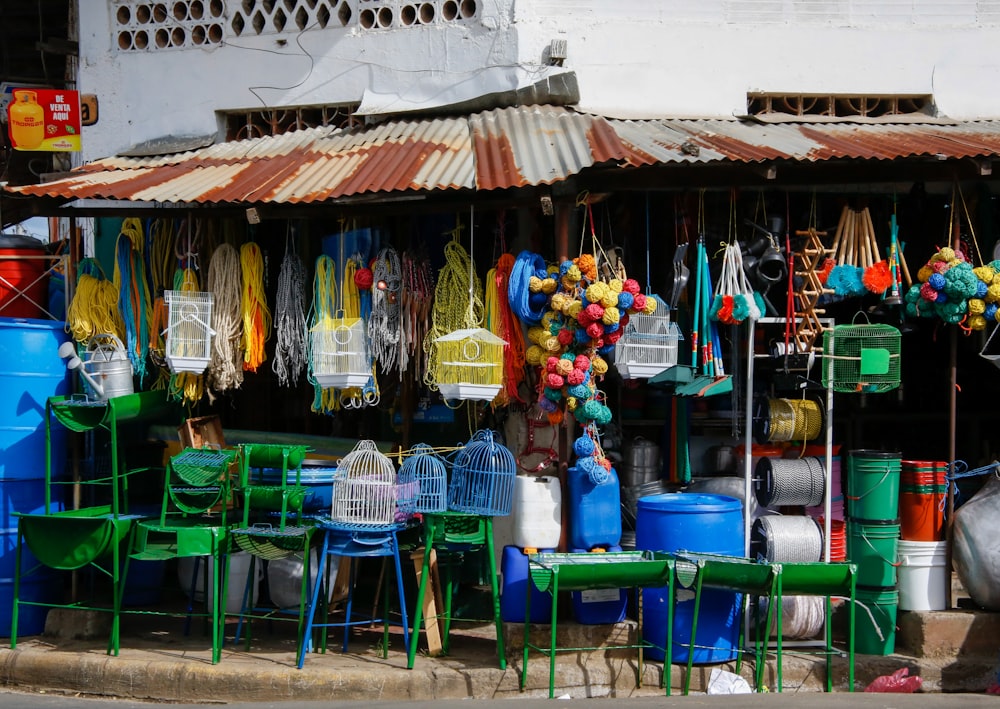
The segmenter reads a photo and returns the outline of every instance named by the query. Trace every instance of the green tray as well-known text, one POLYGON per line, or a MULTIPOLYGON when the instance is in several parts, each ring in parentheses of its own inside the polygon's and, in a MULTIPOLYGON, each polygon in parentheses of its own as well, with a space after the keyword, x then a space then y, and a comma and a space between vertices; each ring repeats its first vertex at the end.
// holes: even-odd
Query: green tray
POLYGON ((693 584, 700 573, 703 586, 766 595, 770 593, 778 565, 758 562, 748 558, 722 555, 679 551, 677 555, 676 568, 676 577, 679 584, 687 589, 693 584))
POLYGON ((250 485, 243 491, 249 493, 248 504, 251 509, 269 511, 279 511, 283 509, 283 497, 287 496, 284 506, 286 510, 294 510, 301 509, 307 497, 313 493, 312 488, 300 485, 289 485, 285 487, 265 485, 250 485))
POLYGON ((226 533, 225 528, 210 521, 186 517, 182 518, 170 518, 164 524, 159 520, 146 520, 138 522, 135 538, 130 556, 135 559, 148 560, 164 560, 174 558, 213 555, 219 550, 221 541, 226 533))
POLYGON ((669 584, 674 560, 672 554, 650 551, 628 551, 622 552, 545 553, 529 555, 529 573, 533 583, 541 592, 548 592, 553 586, 558 575, 558 589, 563 590, 583 590, 630 587, 661 587, 669 584))
POLYGON ((85 432, 106 424, 141 418, 162 417, 177 407, 168 400, 165 390, 134 393, 112 398, 105 401, 95 402, 69 397, 52 397, 48 400, 55 418, 67 428, 75 432, 85 432))
POLYGON ((857 574, 857 565, 849 562, 780 562, 782 595, 836 595, 849 596, 857 574))
POLYGON ((60 570, 73 570, 83 568, 111 551, 114 545, 125 540, 138 516, 128 515, 112 516, 110 506, 100 506, 50 514, 27 514, 15 513, 19 518, 20 529, 28 546, 37 559, 47 567, 60 570))
POLYGON ((304 445, 291 445, 260 443, 246 443, 240 445, 240 450, 245 462, 248 467, 279 467, 286 465, 288 470, 298 468, 304 460, 309 448, 304 445), (287 464, 284 460, 287 452, 287 464))

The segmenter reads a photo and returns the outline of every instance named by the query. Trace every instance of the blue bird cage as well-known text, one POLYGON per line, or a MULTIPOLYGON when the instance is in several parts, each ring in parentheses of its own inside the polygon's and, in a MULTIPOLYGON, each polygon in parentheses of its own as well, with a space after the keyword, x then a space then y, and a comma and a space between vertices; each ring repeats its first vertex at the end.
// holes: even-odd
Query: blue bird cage
POLYGON ((510 450, 494 440, 494 433, 489 430, 481 430, 457 453, 453 467, 451 480, 448 491, 448 506, 450 510, 486 516, 506 516, 511 512, 516 471, 516 461, 510 450))

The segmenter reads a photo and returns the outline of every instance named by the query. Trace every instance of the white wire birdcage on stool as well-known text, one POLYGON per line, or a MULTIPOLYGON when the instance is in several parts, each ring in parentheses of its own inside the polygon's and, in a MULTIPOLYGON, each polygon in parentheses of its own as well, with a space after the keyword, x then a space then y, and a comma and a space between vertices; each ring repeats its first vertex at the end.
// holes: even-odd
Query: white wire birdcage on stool
POLYGON ((168 324, 165 334, 165 356, 171 372, 175 374, 185 372, 200 374, 204 372, 211 359, 211 339, 216 333, 210 326, 214 299, 212 292, 168 290, 164 292, 164 300, 168 307, 168 324))
POLYGON ((447 468, 444 462, 428 444, 420 443, 411 448, 411 455, 402 464, 399 471, 400 485, 404 485, 403 480, 412 476, 417 486, 417 494, 414 507, 415 513, 433 513, 447 511, 447 468))
POLYGON ((365 321, 360 318, 344 318, 342 311, 336 318, 328 318, 316 324, 310 331, 310 360, 312 375, 321 388, 335 388, 339 389, 365 386, 372 375, 372 363, 365 321))
POLYGON ((489 430, 479 430, 473 437, 456 455, 448 495, 448 507, 452 510, 486 516, 508 516, 511 510, 516 472, 516 461, 510 450, 494 440, 494 432, 489 430))

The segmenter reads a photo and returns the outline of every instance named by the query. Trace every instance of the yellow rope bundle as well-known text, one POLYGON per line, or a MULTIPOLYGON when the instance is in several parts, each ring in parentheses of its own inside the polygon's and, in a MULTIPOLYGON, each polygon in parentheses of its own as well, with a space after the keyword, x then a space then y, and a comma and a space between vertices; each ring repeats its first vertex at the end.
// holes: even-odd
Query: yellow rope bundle
MULTIPOLYGON (((507 337, 504 331, 503 318, 500 307, 500 299, 498 287, 497 268, 492 268, 487 273, 485 281, 484 314, 485 326, 491 333, 506 341, 507 337)), ((504 385, 492 402, 493 407, 506 406, 509 402, 509 396, 504 385)), ((504 379, 506 384, 506 370, 504 370, 504 379)))
POLYGON ((84 274, 79 275, 73 297, 67 309, 67 323, 74 340, 81 343, 86 342, 96 334, 113 334, 121 338, 124 328, 117 305, 118 292, 113 283, 99 275, 84 274))
MULTIPOLYGON (((338 290, 336 280, 336 265, 332 259, 324 254, 316 259, 313 287, 312 318, 311 327, 314 328, 322 324, 327 325, 332 321, 337 309, 338 290)), ((315 395, 311 409, 317 413, 331 413, 340 410, 339 396, 333 388, 323 389, 317 385, 315 389, 315 395)))
POLYGON ((243 323, 243 332, 241 346, 244 353, 243 367, 245 371, 256 372, 258 368, 266 359, 265 344, 270 339, 271 325, 271 314, 266 303, 263 274, 263 259, 259 246, 254 242, 248 242, 240 248, 240 259, 242 279, 242 289, 241 308, 243 323))
POLYGON ((168 311, 163 295, 164 291, 172 288, 176 259, 174 251, 175 239, 174 221, 170 219, 158 219, 152 223, 149 236, 150 285, 154 295, 152 317, 150 323, 150 351, 151 357, 158 368, 156 378, 150 388, 154 390, 168 389, 170 385, 170 375, 165 358, 165 343, 163 333, 168 325, 168 311))

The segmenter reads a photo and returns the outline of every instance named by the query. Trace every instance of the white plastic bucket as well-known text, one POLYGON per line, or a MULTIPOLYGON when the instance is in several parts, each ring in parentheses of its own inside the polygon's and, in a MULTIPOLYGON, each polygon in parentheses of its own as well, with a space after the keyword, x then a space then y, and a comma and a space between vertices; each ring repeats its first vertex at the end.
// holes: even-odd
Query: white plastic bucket
POLYGON ((900 564, 897 571, 897 585, 899 592, 899 609, 910 611, 933 611, 945 609, 948 578, 946 562, 946 541, 927 542, 902 540, 898 540, 898 557, 900 564))
MULTIPOLYGON (((229 571, 229 580, 226 598, 226 614, 237 614, 241 613, 245 587, 250 571, 251 554, 241 551, 230 554, 229 571)), ((196 561, 200 558, 207 561, 208 573, 213 574, 214 560, 210 555, 206 557, 182 557, 178 559, 178 577, 181 587, 187 595, 191 595, 191 583, 196 561)), ((198 565, 194 589, 194 601, 202 601, 203 576, 206 564, 202 563, 198 565)), ((262 576, 262 564, 259 559, 255 567, 255 578, 252 584, 252 603, 256 605, 259 593, 259 581, 262 576)), ((210 595, 213 589, 209 582, 208 587, 210 595)))
POLYGON ((518 475, 515 479, 512 515, 513 519, 513 542, 516 547, 540 549, 558 547, 561 534, 561 490, 559 479, 553 476, 532 476, 518 475))
MULTIPOLYGON (((304 567, 304 558, 302 554, 295 554, 289 557, 269 561, 267 565, 267 578, 271 602, 276 606, 283 609, 297 608, 300 604, 304 567)), ((332 579, 336 579, 339 566, 339 556, 328 555, 327 563, 330 574, 329 600, 332 600, 335 585, 332 579)), ((318 558, 317 549, 312 549, 310 555, 310 591, 317 580, 318 558)))

